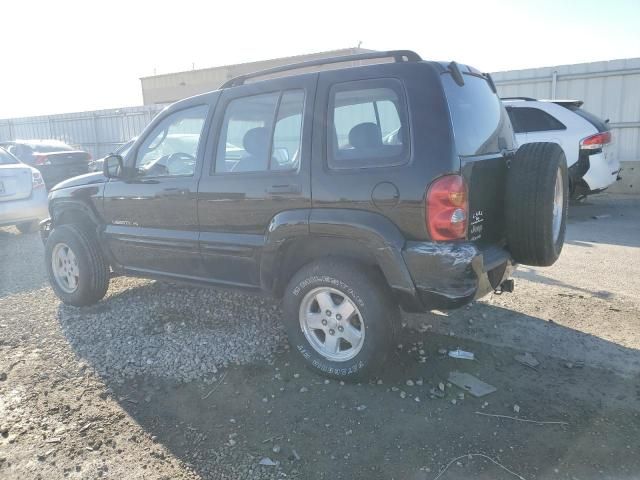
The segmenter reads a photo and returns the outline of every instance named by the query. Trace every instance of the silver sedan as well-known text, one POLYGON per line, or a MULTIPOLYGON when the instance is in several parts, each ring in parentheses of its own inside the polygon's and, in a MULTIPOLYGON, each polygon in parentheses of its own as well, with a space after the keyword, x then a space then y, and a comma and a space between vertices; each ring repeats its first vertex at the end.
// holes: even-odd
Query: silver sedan
POLYGON ((38 170, 22 163, 14 156, 0 148, 0 227, 14 225, 23 233, 29 233, 37 231, 39 222, 48 216, 48 196, 42 176, 38 170))

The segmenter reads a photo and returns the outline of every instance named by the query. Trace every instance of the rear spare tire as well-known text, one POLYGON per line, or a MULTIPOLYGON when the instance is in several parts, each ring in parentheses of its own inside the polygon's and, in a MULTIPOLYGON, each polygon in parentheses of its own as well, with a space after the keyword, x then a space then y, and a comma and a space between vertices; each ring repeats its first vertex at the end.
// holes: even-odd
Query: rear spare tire
POLYGON ((506 231, 508 246, 514 260, 519 263, 532 266, 550 266, 558 259, 564 243, 569 192, 566 158, 561 147, 554 143, 531 143, 520 146, 510 166, 507 181, 505 201, 506 231))

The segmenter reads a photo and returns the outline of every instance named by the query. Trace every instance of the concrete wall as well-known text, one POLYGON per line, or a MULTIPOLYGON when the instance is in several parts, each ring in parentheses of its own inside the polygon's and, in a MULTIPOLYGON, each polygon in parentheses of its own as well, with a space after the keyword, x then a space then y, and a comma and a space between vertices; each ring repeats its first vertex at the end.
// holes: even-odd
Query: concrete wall
POLYGON ((356 48, 343 49, 297 56, 272 59, 261 61, 202 69, 146 77, 140 78, 142 89, 144 105, 169 103, 198 94, 218 89, 222 84, 233 77, 266 69, 273 67, 317 59, 361 53, 370 52, 371 50, 356 48))
POLYGON ((612 151, 620 161, 623 169, 622 180, 609 189, 614 192, 640 193, 640 58, 616 60, 491 73, 501 97, 524 96, 545 99, 576 99, 584 101, 584 108, 604 119, 609 119, 613 136, 612 151))

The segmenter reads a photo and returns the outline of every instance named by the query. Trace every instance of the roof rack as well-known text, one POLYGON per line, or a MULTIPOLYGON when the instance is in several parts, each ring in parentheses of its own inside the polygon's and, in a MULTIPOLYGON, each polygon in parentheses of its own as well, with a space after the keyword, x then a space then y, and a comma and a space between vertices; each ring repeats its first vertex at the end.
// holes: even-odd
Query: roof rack
POLYGON ((235 77, 225 82, 220 88, 222 89, 236 86, 243 85, 246 80, 254 78, 273 74, 287 71, 323 65, 381 58, 393 58, 396 63, 403 62, 417 62, 422 60, 418 54, 409 50, 395 50, 389 51, 373 52, 332 57, 312 60, 291 64, 279 66, 246 74, 235 77))
POLYGON ((512 97, 502 97, 499 99, 504 100, 516 100, 533 101, 537 101, 537 99, 529 97, 521 96, 516 96, 512 97))

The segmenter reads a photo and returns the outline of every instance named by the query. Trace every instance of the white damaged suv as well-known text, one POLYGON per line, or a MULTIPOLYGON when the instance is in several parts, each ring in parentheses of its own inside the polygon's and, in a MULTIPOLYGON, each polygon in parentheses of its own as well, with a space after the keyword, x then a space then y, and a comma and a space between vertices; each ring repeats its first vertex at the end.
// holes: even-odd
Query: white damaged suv
POLYGON ((608 123, 581 108, 583 102, 576 100, 538 100, 526 97, 510 97, 502 99, 513 125, 518 145, 536 142, 551 142, 559 144, 564 151, 569 169, 570 190, 572 198, 578 199, 590 194, 601 192, 619 179, 620 167, 619 161, 610 150, 612 138, 608 123))

